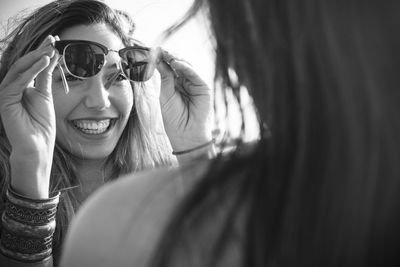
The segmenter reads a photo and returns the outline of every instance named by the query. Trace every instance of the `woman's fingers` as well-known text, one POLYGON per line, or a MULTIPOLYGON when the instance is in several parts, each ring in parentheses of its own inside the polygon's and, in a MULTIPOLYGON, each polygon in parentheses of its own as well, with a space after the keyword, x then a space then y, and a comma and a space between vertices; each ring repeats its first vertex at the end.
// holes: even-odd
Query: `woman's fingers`
POLYGON ((54 43, 54 37, 48 36, 36 50, 31 51, 16 61, 11 67, 2 83, 5 84, 14 81, 19 78, 20 74, 25 72, 25 71, 30 69, 36 62, 46 55, 51 58, 53 57, 54 53, 54 49, 51 44, 54 43))
POLYGON ((36 61, 29 69, 22 73, 19 73, 18 79, 4 87, 1 88, 3 96, 0 100, 0 106, 2 110, 8 106, 12 105, 21 101, 24 91, 32 80, 33 76, 34 77, 49 65, 50 60, 48 56, 44 56, 36 61))
POLYGON ((163 50, 163 61, 167 63, 170 67, 178 76, 183 77, 191 81, 195 84, 204 84, 204 82, 188 62, 173 55, 167 51, 163 50))
POLYGON ((205 82, 203 80, 196 72, 188 62, 182 59, 178 58, 174 56, 170 53, 160 48, 160 53, 161 61, 160 66, 157 68, 161 74, 161 78, 171 78, 172 76, 175 78, 180 77, 188 80, 195 85, 205 85, 205 82))
POLYGON ((49 66, 50 62, 51 61, 49 56, 45 55, 43 55, 38 61, 33 64, 31 68, 24 72, 20 77, 19 81, 15 82, 22 88, 20 89, 26 88, 39 73, 49 66))
MULTIPOLYGON (((59 57, 58 53, 53 52, 53 56, 50 61, 47 67, 37 75, 36 82, 36 90, 40 91, 42 94, 47 95, 51 95, 52 74, 56 65, 57 65, 59 57)), ((49 36, 42 44, 51 46, 52 47, 54 43, 57 39, 60 39, 57 37, 49 36)))
POLYGON ((191 102, 193 97, 201 95, 203 96, 211 94, 209 88, 188 62, 185 61, 176 57, 164 50, 160 49, 159 61, 160 61, 157 68, 161 75, 161 85, 160 102, 163 104, 167 103, 173 98, 178 95, 186 102, 191 102))
POLYGON ((44 48, 45 47, 49 45, 53 46, 56 39, 56 37, 54 37, 51 35, 50 35, 46 37, 39 46, 38 49, 44 48))
MULTIPOLYGON (((45 56, 52 57, 54 50, 51 46, 47 46, 40 49, 35 50, 28 53, 24 56, 17 60, 11 67, 7 74, 2 83, 4 85, 6 85, 16 80, 20 77, 22 73, 24 73, 28 70, 43 57, 45 56)), ((34 78, 33 76, 31 80, 34 78)))
POLYGON ((4 103, 6 100, 8 104, 20 100, 24 91, 28 86, 41 72, 47 68, 48 68, 49 72, 53 70, 49 68, 55 66, 55 54, 54 49, 51 45, 52 39, 54 40, 54 37, 47 37, 41 45, 39 49, 30 52, 25 55, 16 61, 11 67, 3 81, 0 86, 1 92, 2 90, 3 98, 0 103, 4 103), (10 101, 9 97, 14 98, 10 101))
POLYGON ((173 80, 174 76, 174 72, 170 65, 169 65, 168 61, 165 57, 165 55, 166 51, 160 48, 156 48, 157 50, 157 69, 159 72, 162 80, 173 80))

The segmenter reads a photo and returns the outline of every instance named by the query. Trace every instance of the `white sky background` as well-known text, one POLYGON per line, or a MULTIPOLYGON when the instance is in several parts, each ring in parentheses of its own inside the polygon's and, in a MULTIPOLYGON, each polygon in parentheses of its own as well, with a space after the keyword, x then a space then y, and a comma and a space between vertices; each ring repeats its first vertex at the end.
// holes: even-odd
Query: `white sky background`
MULTIPOLYGON (((185 13, 192 3, 192 0, 105 0, 106 3, 113 7, 126 11, 131 14, 136 25, 136 32, 134 37, 149 46, 160 46, 172 53, 188 61, 209 86, 213 87, 214 67, 214 56, 212 50, 211 38, 209 36, 209 32, 203 18, 199 17, 193 20, 165 41, 161 42, 161 33, 166 29, 173 24, 185 13)), ((23 10, 30 11, 52 1, 49 0, 0 0, 0 21, 3 25, 7 22, 8 18, 13 17, 23 10)), ((251 140, 257 137, 258 132, 253 130, 256 122, 252 109, 252 104, 245 94, 244 105, 245 110, 250 108, 249 112, 245 112, 245 118, 246 122, 249 127, 245 139, 251 140)), ((223 131, 226 127, 232 129, 234 134, 238 133, 240 118, 238 114, 232 116, 229 122, 224 122, 224 119, 220 120, 219 128, 223 131)), ((233 114, 238 111, 233 110, 233 114)))

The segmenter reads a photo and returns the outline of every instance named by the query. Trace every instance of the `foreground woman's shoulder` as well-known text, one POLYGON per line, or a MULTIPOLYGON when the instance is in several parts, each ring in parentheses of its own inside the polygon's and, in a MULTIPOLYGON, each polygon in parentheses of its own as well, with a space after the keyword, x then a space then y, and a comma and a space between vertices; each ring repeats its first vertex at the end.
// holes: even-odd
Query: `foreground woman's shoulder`
POLYGON ((154 247, 174 207, 205 170, 208 163, 202 162, 189 168, 179 169, 163 169, 144 172, 123 177, 105 186, 94 193, 80 209, 71 226, 66 240, 62 262, 63 266, 133 266, 144 266, 147 262, 154 247))

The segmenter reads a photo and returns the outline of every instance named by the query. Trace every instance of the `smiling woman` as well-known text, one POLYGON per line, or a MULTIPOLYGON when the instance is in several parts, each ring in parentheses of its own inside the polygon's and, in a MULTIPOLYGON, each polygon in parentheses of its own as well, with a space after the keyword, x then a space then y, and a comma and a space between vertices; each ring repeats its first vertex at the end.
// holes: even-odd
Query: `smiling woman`
POLYGON ((83 201, 102 184, 115 179, 123 174, 160 166, 173 166, 200 156, 212 156, 214 149, 211 141, 211 91, 190 66, 183 61, 174 58, 165 50, 140 46, 133 33, 135 26, 129 16, 124 12, 111 8, 102 1, 90 0, 62 0, 52 2, 34 11, 3 41, 8 44, 2 54, 0 72, 0 184, 2 192, 0 203, 3 220, 1 225, 0 262, 2 266, 23 266, 28 262, 36 262, 37 266, 50 266, 53 258, 57 266, 59 249, 73 214, 83 201), (151 77, 156 68, 161 78, 159 98, 155 99, 148 87, 152 83, 144 82, 151 77), (164 129, 158 129, 156 113, 161 111, 164 129), (138 50, 149 51, 144 58, 138 50))

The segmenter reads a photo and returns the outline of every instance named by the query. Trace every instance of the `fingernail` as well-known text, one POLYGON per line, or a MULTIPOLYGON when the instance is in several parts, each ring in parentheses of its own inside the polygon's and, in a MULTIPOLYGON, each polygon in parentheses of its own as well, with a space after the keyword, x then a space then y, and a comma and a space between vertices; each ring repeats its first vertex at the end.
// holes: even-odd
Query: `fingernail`
POLYGON ((48 38, 51 46, 54 46, 54 42, 56 41, 55 37, 51 35, 50 34, 48 38))

